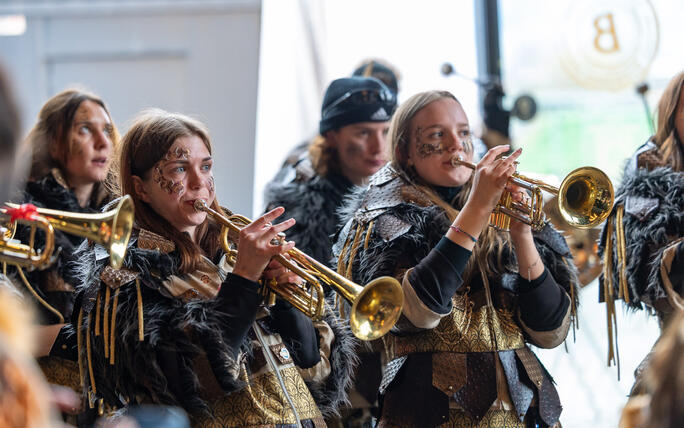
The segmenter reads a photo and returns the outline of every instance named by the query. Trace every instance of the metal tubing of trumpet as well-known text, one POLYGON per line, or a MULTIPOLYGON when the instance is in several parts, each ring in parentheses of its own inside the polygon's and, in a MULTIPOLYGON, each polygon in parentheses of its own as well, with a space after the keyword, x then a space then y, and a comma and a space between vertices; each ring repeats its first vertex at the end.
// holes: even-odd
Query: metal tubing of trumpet
MULTIPOLYGON (((284 286, 270 287, 268 283, 264 285, 303 312, 314 319, 320 318, 323 314, 324 306, 324 295, 322 283, 327 285, 352 305, 350 316, 350 327, 354 335, 362 340, 374 340, 389 332, 399 318, 403 305, 403 291, 398 281, 390 277, 377 278, 363 287, 347 279, 299 250, 295 248, 287 252, 289 259, 281 255, 274 257, 277 261, 305 280, 311 288, 307 290, 300 286, 289 284, 284 286)), ((230 232, 237 233, 242 229, 237 223, 246 226, 252 222, 244 216, 231 215, 227 217, 208 207, 205 201, 197 199, 194 205, 196 210, 205 212, 224 228, 221 238, 226 251, 235 252, 230 247, 230 232)))
MULTIPOLYGON (((121 267, 133 227, 134 215, 134 205, 130 196, 124 195, 113 210, 104 213, 86 214, 42 208, 37 208, 38 218, 45 219, 50 227, 50 232, 46 230, 46 243, 42 253, 48 253, 48 247, 50 255, 54 246, 54 229, 88 239, 105 247, 110 254, 110 263, 113 268, 117 269, 121 267)), ((35 267, 44 268, 50 263, 46 260, 39 265, 34 264, 35 267)), ((7 207, 16 208, 20 206, 7 202, 7 207)), ((32 243, 28 246, 33 247, 32 243)))
MULTIPOLYGON (((30 222, 35 226, 39 227, 45 231, 45 243, 41 251, 35 250, 33 243, 34 230, 32 229, 29 245, 18 243, 3 239, 0 242, 0 261, 29 269, 42 269, 50 265, 52 256, 54 249, 54 228, 46 218, 42 216, 36 215, 30 222)), ((0 213, 6 214, 6 209, 0 209, 0 213)))

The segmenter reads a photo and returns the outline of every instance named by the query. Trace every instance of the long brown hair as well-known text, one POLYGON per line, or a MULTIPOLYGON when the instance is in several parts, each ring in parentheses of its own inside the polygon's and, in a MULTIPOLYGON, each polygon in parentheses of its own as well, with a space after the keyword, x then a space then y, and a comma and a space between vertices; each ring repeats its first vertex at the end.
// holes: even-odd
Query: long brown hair
MULTIPOLYGON (((53 167, 64 169, 68 158, 72 151, 71 142, 68 137, 77 110, 84 101, 91 101, 101 106, 105 111, 111 120, 111 116, 103 100, 94 94, 77 89, 67 89, 50 98, 43 106, 38 115, 38 120, 27 136, 26 143, 32 147, 33 157, 30 173, 30 180, 38 180, 45 176, 53 167), (56 154, 55 158, 50 153, 54 151, 56 154)), ((114 149, 118 146, 120 137, 112 120, 112 131, 111 138, 114 149)))
MULTIPOLYGON (((155 164, 166 154, 178 138, 196 136, 202 140, 211 155, 212 149, 207 128, 201 122, 186 116, 157 109, 145 111, 135 118, 131 127, 122 139, 121 150, 117 166, 119 173, 118 194, 130 194, 134 199, 136 225, 173 241, 180 256, 180 273, 184 274, 196 270, 204 254, 210 258, 214 257, 219 249, 219 226, 208 218, 197 228, 196 244, 186 233, 181 233, 160 215, 153 210, 151 206, 142 200, 135 190, 133 176, 146 180, 155 164)), ((223 213, 216 197, 210 208, 223 213)))
POLYGON ((308 150, 312 165, 313 168, 317 175, 324 177, 331 173, 340 173, 340 164, 337 149, 331 146, 326 136, 317 135, 310 144, 308 150))
MULTIPOLYGON (((394 114, 391 121, 388 136, 391 146, 391 164, 393 168, 402 174, 405 179, 426 196, 431 203, 442 208, 452 222, 455 219, 460 209, 465 203, 470 193, 472 182, 472 176, 463 187, 455 202, 456 208, 451 205, 452 201, 444 201, 433 188, 422 180, 413 167, 408 164, 408 156, 413 130, 413 119, 417 113, 430 104, 441 99, 451 99, 460 104, 457 98, 448 91, 438 91, 434 90, 419 93, 411 97, 400 106, 394 114)), ((480 237, 473 251, 474 257, 470 258, 464 272, 463 278, 465 282, 469 282, 477 272, 477 267, 487 276, 500 276, 504 271, 503 250, 511 245, 503 235, 492 228, 488 228, 480 237)), ((473 149, 471 145, 468 149, 471 153, 473 149)))
POLYGON ((639 166, 649 168, 660 166, 670 166, 676 171, 680 171, 684 170, 684 149, 682 146, 682 139, 684 135, 678 135, 675 122, 678 110, 678 105, 682 90, 684 86, 684 71, 676 75, 669 83, 660 99, 657 110, 657 123, 656 132, 652 139, 656 146, 655 150, 644 153, 639 159, 639 166))

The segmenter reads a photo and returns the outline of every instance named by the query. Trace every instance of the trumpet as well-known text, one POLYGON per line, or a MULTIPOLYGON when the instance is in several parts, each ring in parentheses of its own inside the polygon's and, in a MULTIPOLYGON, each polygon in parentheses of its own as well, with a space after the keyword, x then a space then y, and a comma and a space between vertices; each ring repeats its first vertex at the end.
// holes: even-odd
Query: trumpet
MULTIPOLYGON (((560 216, 572 227, 582 229, 588 229, 596 226, 605 220, 610 213, 614 202, 614 191, 612 183, 608 176, 598 168, 592 167, 580 167, 568 174, 558 188, 541 181, 530 178, 516 172, 509 178, 510 182, 529 191, 531 198, 529 203, 522 203, 514 201, 510 192, 504 191, 490 218, 490 226, 507 232, 512 217, 530 226, 535 230, 541 229, 545 223, 543 207, 542 190, 557 196, 557 200, 560 216)), ((452 166, 464 166, 475 170, 477 165, 466 161, 460 155, 451 158, 452 166)))
MULTIPOLYGON (((321 284, 326 284, 351 304, 350 325, 352 333, 361 340, 373 340, 383 336, 392 328, 400 316, 403 305, 403 292, 398 281, 391 277, 378 277, 364 286, 356 284, 323 265, 298 249, 294 248, 287 253, 290 259, 278 254, 274 259, 306 281, 305 285, 289 284, 272 285, 265 282, 261 293, 271 302, 276 294, 314 320, 319 320, 323 317, 325 295, 321 284)), ((252 222, 247 217, 230 213, 227 217, 209 207, 204 200, 199 199, 194 202, 195 210, 206 212, 211 218, 222 226, 221 242, 229 260, 234 263, 237 254, 230 242, 236 242, 235 234, 252 222)), ((275 238, 276 243, 280 243, 282 238, 275 238)))
POLYGON ((17 219, 7 218, 13 212, 22 208, 18 204, 6 203, 7 208, 0 208, 0 215, 5 218, 4 222, 6 226, 4 232, 0 238, 0 261, 31 269, 43 269, 52 264, 52 258, 54 250, 54 229, 85 238, 102 245, 107 249, 110 255, 110 265, 116 269, 121 268, 133 226, 134 214, 134 205, 130 195, 122 197, 115 208, 105 213, 91 214, 85 214, 42 208, 37 208, 29 212, 26 217, 17 219), (18 243, 13 240, 17 222, 23 222, 31 225, 31 231, 28 243, 18 243), (34 242, 36 228, 42 229, 45 233, 45 243, 42 249, 35 249, 34 242))

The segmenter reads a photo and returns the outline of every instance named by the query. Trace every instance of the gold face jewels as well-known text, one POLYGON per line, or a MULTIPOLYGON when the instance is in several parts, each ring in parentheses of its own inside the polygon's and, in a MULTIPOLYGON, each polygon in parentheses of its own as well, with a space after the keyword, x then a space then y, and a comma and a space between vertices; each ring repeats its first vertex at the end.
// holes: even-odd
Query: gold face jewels
POLYGON ((182 180, 177 182, 164 176, 162 168, 167 162, 181 159, 186 160, 190 157, 190 150, 186 148, 177 147, 173 150, 169 150, 154 166, 154 174, 153 179, 160 187, 163 190, 170 194, 174 194, 181 195, 185 191, 185 186, 182 180))

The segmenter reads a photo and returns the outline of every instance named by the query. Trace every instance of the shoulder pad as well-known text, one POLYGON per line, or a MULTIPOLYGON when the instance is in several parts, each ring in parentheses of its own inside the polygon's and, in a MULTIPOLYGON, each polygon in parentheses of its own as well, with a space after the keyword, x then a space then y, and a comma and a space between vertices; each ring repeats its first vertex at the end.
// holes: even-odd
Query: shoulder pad
POLYGON ((376 233, 385 241, 391 241, 405 234, 410 230, 412 225, 388 213, 379 216, 376 221, 375 228, 376 233))
POLYGON ((100 276, 101 280, 111 288, 114 289, 118 288, 123 285, 131 282, 138 277, 139 273, 134 272, 127 269, 115 269, 110 266, 106 266, 103 270, 100 276))
POLYGON ((399 173, 389 164, 387 164, 377 172, 369 178, 369 185, 374 186, 380 186, 390 181, 399 176, 399 173))
POLYGON ((624 204, 625 212, 635 217, 640 221, 644 221, 654 212, 659 208, 660 203, 659 199, 637 196, 626 196, 624 204))
POLYGON ((159 235, 143 229, 140 229, 137 240, 137 244, 138 248, 152 250, 156 250, 166 254, 170 253, 175 250, 175 244, 171 241, 159 235))

